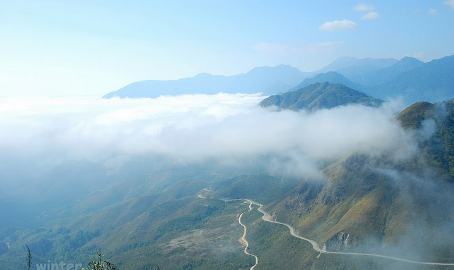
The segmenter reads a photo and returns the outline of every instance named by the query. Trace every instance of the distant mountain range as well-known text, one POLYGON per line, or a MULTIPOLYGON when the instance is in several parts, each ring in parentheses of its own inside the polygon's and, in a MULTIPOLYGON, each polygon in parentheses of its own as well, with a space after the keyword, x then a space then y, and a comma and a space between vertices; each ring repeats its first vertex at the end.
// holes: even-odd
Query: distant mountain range
MULTIPOLYGON (((106 94, 103 98, 111 98, 115 97, 124 98, 140 98, 144 97, 153 98, 163 95, 206 94, 215 94, 220 92, 229 93, 262 93, 265 95, 271 95, 286 92, 298 85, 305 79, 327 71, 352 68, 357 67, 387 67, 397 62, 395 59, 360 59, 349 57, 342 57, 320 71, 312 72, 302 72, 295 68, 287 65, 281 65, 273 67, 257 67, 246 73, 232 76, 213 75, 206 73, 202 73, 193 77, 167 81, 153 80, 140 81, 132 83, 118 90, 106 94)), ((344 83, 337 80, 336 83, 344 83)), ((314 82, 324 82, 318 80, 314 82)))
POLYGON ((293 67, 285 65, 280 65, 275 67, 258 67, 246 73, 233 76, 224 76, 207 74, 207 73, 200 74, 194 77, 177 80, 163 81, 151 80, 136 82, 128 85, 116 91, 106 94, 104 98, 120 97, 121 98, 138 98, 145 97, 154 98, 163 95, 203 94, 215 94, 220 92, 229 93, 257 93, 262 92, 266 95, 268 95, 286 91, 307 77, 307 74, 300 71, 293 67))
POLYGON ((372 65, 353 66, 336 70, 339 73, 353 81, 362 85, 369 86, 379 85, 384 83, 400 75, 401 74, 423 66, 425 63, 414 58, 409 57, 405 57, 400 60, 389 66, 379 67, 372 65))
POLYGON ((334 72, 321 73, 310 79, 306 79, 296 87, 302 87, 317 82, 322 82, 341 83, 372 96, 386 100, 392 98, 401 97, 409 104, 420 101, 437 102, 450 99, 454 97, 454 56, 448 56, 443 58, 424 63, 414 58, 407 57, 402 59, 389 67, 381 68, 370 66, 350 67, 337 70, 334 72))
POLYGON ((417 67, 384 81, 384 83, 376 86, 372 86, 366 93, 370 94, 374 93, 374 96, 382 98, 401 96, 410 104, 418 101, 437 102, 452 99, 454 96, 454 56, 449 56, 443 58, 431 61, 422 65, 417 62, 417 67))
POLYGON ((355 69, 363 70, 367 69, 368 70, 376 70, 389 67, 397 63, 398 60, 391 58, 386 58, 376 59, 368 58, 360 59, 352 57, 341 57, 333 62, 327 66, 316 72, 318 73, 322 73, 330 71, 340 71, 357 70, 355 69))
POLYGON ((326 82, 324 83, 317 83, 292 91, 290 91, 280 95, 273 95, 260 102, 260 106, 265 107, 275 106, 282 109, 300 110, 305 109, 310 111, 320 109, 327 109, 349 104, 359 104, 377 107, 382 104, 383 101, 372 97, 341 84, 331 84, 326 82))
POLYGON ((454 98, 454 56, 448 56, 443 58, 434 60, 426 63, 410 57, 405 57, 400 60, 392 59, 360 59, 349 57, 340 58, 324 68, 315 72, 302 72, 291 66, 283 65, 272 67, 258 67, 246 73, 233 76, 222 76, 203 73, 194 77, 177 80, 163 81, 150 80, 132 83, 116 91, 106 94, 104 98, 118 97, 123 98, 137 98, 146 97, 153 98, 163 95, 206 94, 213 94, 221 92, 228 93, 262 93, 266 95, 271 95, 299 89, 314 83, 328 82, 333 83, 340 83, 374 97, 386 100, 392 98, 401 97, 408 105, 418 101, 437 102, 454 98))

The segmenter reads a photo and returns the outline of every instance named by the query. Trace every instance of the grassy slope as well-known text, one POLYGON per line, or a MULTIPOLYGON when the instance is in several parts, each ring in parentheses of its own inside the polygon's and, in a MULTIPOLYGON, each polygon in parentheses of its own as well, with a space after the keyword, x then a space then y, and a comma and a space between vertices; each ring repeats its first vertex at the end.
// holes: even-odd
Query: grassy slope
MULTIPOLYGON (((453 154, 449 152, 453 144, 452 122, 454 113, 452 101, 442 104, 418 103, 404 111, 397 118, 406 129, 416 129, 423 126, 423 121, 432 117, 438 126, 432 138, 420 144, 422 154, 404 162, 395 162, 388 157, 372 158, 365 156, 352 156, 339 161, 324 170, 328 179, 327 183, 309 182, 303 183, 287 198, 270 210, 276 213, 278 220, 286 221, 299 229, 300 233, 321 243, 325 243, 339 232, 347 233, 356 240, 347 250, 370 251, 429 261, 453 261, 450 251, 454 248, 453 225, 454 215, 449 206, 453 204, 452 195, 454 189, 450 183, 449 173, 453 166, 449 163, 452 159, 453 154)), ((302 256, 292 258, 309 267, 319 266, 327 270, 330 266, 337 265, 334 269, 353 269, 346 261, 345 257, 331 255, 327 261, 317 260, 312 256, 303 255, 311 251, 302 249, 302 256)), ((363 258, 356 260, 355 268, 361 265, 363 269, 418 269, 418 266, 380 260, 363 258)), ((275 246, 284 245, 289 240, 277 239, 275 246)), ((280 247, 281 252, 287 249, 280 247)), ((256 237, 261 238, 259 232, 256 237)))

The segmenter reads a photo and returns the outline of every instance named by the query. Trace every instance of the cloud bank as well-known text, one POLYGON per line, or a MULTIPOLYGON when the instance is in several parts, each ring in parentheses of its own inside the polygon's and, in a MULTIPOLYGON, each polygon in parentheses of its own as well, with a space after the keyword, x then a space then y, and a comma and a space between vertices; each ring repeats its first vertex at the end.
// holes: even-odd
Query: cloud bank
POLYGON ((369 12, 367 13, 360 18, 364 20, 369 20, 378 19, 380 16, 378 12, 369 12))
POLYGON ((361 19, 364 20, 372 20, 377 19, 380 17, 379 13, 375 11, 375 7, 369 4, 365 3, 360 3, 356 5, 354 9, 359 12, 368 12, 362 16, 361 19))
POLYGON ((316 164, 322 160, 330 160, 354 153, 378 155, 384 152, 393 152, 397 158, 405 158, 413 153, 414 146, 411 136, 403 131, 393 119, 394 108, 389 104, 381 108, 372 108, 356 105, 318 111, 314 113, 287 111, 273 111, 256 106, 264 97, 259 95, 227 94, 212 95, 190 95, 174 97, 161 97, 154 99, 102 99, 86 98, 66 99, 62 98, 44 99, 0 99, 0 149, 5 153, 38 157, 50 164, 69 159, 84 159, 101 162, 115 156, 128 156, 154 154, 167 155, 182 162, 202 162, 209 159, 242 164, 266 159, 270 168, 277 172, 299 175, 320 176, 316 164))
POLYGON ((355 22, 345 19, 343 20, 333 20, 335 21, 326 22, 319 26, 319 29, 325 31, 339 31, 351 29, 352 29, 358 26, 357 25, 355 22))
POLYGON ((454 9, 454 0, 446 0, 448 1, 444 1, 443 4, 450 6, 453 11, 454 9))

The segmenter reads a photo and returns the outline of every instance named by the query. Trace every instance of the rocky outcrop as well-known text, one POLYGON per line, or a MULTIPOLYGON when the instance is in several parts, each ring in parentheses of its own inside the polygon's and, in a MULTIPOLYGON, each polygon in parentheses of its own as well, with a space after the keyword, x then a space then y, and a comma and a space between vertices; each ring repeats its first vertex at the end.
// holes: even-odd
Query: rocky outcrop
POLYGON ((332 251, 340 251, 354 247, 358 246, 358 239, 357 239, 353 236, 347 233, 341 231, 336 234, 330 239, 327 241, 326 246, 327 250, 332 251))

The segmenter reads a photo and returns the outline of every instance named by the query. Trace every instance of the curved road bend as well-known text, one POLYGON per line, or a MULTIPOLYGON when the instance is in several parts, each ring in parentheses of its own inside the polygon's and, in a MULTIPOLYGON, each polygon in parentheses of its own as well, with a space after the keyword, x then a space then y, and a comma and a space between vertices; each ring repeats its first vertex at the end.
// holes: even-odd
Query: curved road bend
MULTIPOLYGON (((243 234, 241 238, 239 240, 242 245, 245 246, 244 251, 245 254, 249 256, 251 256, 255 258, 255 264, 249 269, 252 270, 258 265, 258 258, 256 255, 249 253, 247 249, 248 249, 249 245, 248 241, 246 240, 247 228, 242 222, 241 219, 244 213, 245 212, 241 213, 238 219, 239 224, 244 228, 243 234)), ((252 203, 249 203, 249 208, 248 212, 252 210, 252 203)))
POLYGON ((347 255, 356 256, 363 256, 374 257, 393 260, 398 261, 415 264, 425 265, 444 266, 454 266, 454 263, 425 262, 419 261, 410 260, 402 258, 395 257, 376 254, 363 253, 347 252, 336 252, 328 251, 320 249, 319 245, 313 240, 300 236, 292 226, 286 223, 276 221, 271 219, 270 214, 262 209, 263 205, 252 200, 248 199, 243 199, 250 204, 249 206, 251 210, 253 204, 258 206, 257 210, 263 214, 262 219, 268 222, 282 225, 286 227, 290 230, 290 234, 295 237, 301 239, 310 243, 315 251, 322 253, 331 254, 347 255))

